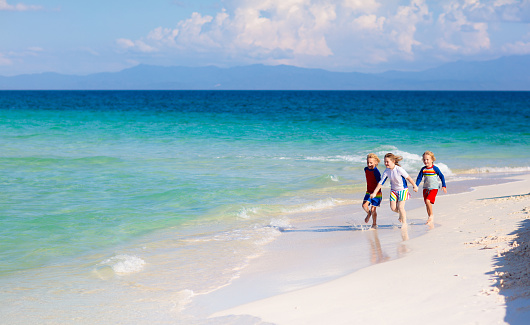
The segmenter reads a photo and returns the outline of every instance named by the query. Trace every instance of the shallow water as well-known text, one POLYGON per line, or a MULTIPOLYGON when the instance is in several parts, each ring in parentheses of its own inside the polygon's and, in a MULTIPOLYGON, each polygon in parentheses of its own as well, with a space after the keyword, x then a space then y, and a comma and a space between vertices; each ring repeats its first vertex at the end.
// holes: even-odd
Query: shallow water
POLYGON ((435 152, 438 165, 450 180, 465 172, 530 171, 530 134, 527 130, 530 120, 530 92, 237 92, 141 92, 7 92, 0 92, 0 162, 3 168, 0 185, 0 277, 2 316, 32 320, 49 317, 51 322, 74 318, 86 322, 105 318, 102 313, 93 312, 106 303, 110 315, 127 306, 128 320, 171 319, 191 294, 210 292, 227 284, 248 264, 248 258, 262 253, 264 245, 278 238, 300 214, 359 204, 365 186, 363 169, 367 152, 374 152, 381 156, 390 151, 403 156, 403 165, 414 178, 421 165, 421 153, 427 149, 435 152))

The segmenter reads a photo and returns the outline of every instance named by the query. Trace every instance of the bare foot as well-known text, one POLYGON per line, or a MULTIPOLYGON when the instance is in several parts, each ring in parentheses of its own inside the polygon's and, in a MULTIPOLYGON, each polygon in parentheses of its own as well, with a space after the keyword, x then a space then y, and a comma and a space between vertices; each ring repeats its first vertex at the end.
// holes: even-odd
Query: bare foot
POLYGON ((368 223, 370 219, 371 215, 371 211, 370 210, 367 214, 366 218, 364 219, 365 223, 368 223))
POLYGON ((373 229, 377 229, 378 227, 376 224, 372 224, 371 228, 373 229))
POLYGON ((398 219, 399 222, 402 223, 403 223, 403 220, 401 216, 399 216, 398 219))
POLYGON ((433 217, 431 216, 429 216, 428 221, 427 219, 426 225, 430 225, 428 226, 432 227, 434 226, 433 220, 433 217))

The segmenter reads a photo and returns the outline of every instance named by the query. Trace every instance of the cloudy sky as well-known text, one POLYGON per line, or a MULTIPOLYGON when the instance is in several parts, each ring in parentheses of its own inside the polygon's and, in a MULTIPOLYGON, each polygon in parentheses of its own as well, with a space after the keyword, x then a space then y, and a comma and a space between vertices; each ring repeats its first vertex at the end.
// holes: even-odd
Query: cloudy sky
POLYGON ((270 65, 284 64, 337 71, 379 72, 389 70, 420 70, 456 60, 487 60, 509 55, 530 54, 530 0, 237 0, 155 0, 145 1, 123 0, 93 0, 89 1, 55 0, 0 0, 0 75, 6 76, 50 71, 68 74, 85 74, 109 71, 117 71, 140 64, 198 66, 212 65, 226 67, 259 63, 270 65))

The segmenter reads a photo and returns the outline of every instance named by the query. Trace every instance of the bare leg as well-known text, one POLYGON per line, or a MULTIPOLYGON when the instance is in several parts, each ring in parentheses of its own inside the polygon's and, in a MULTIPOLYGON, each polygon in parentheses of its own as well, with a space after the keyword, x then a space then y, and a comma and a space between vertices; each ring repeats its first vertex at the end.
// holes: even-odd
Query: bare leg
POLYGON ((398 213, 397 204, 398 203, 394 201, 390 201, 390 207, 392 211, 398 213))
POLYGON ((404 224, 406 224, 406 216, 405 205, 405 201, 401 201, 397 202, 397 207, 399 215, 399 221, 404 224))
POLYGON ((428 215, 428 219, 426 223, 428 225, 432 225, 433 223, 434 216, 433 213, 433 207, 431 202, 429 201, 431 200, 425 200, 426 208, 428 215))
POLYGON ((368 201, 364 201, 362 205, 362 207, 365 211, 367 214, 364 221, 366 222, 364 223, 368 223, 368 220, 369 222, 371 216, 371 212, 369 207, 369 203, 368 201))
POLYGON ((372 222, 372 228, 377 228, 377 216, 376 207, 372 206, 371 210, 372 222))
POLYGON ((402 223, 404 222, 403 219, 404 217, 406 223, 406 214, 407 213, 403 214, 404 210, 404 201, 400 201, 398 202, 394 201, 390 201, 390 207, 392 211, 398 213, 399 215, 398 221, 402 223))

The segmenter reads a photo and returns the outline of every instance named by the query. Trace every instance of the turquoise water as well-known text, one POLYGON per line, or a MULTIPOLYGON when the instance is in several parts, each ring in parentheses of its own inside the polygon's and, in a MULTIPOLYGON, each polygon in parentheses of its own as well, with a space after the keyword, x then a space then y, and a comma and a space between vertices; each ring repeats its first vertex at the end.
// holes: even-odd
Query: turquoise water
POLYGON ((212 271, 225 262, 233 269, 239 261, 226 261, 236 249, 243 256, 254 252, 256 243, 267 243, 278 235, 273 229, 287 225, 290 213, 322 209, 341 204, 356 204, 364 187, 365 154, 393 152, 404 156, 403 166, 414 175, 422 165, 420 154, 427 149, 434 152, 443 171, 449 175, 470 172, 530 170, 530 92, 332 92, 172 91, 42 92, 0 91, 0 163, 3 168, 0 184, 0 279, 7 283, 16 283, 39 273, 43 280, 50 268, 55 277, 97 271, 98 275, 140 273, 151 265, 145 255, 154 260, 161 249, 180 252, 182 274, 204 266, 200 259, 216 254, 226 259, 212 266, 212 271), (254 237, 253 245, 236 241, 254 237), (141 253, 155 246, 157 253, 141 253), (226 246, 209 245, 221 242, 226 246))

